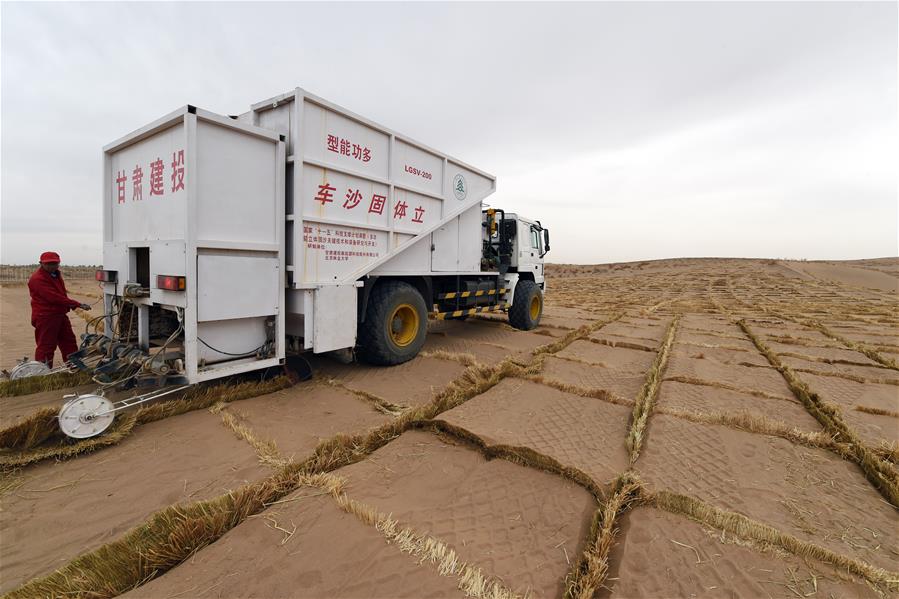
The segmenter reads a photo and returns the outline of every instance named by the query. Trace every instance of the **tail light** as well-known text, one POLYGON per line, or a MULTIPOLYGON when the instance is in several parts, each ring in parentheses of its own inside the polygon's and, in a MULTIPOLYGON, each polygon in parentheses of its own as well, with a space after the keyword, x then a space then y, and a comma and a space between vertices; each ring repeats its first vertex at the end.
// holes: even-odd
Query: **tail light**
POLYGON ((157 275, 157 288, 172 291, 183 291, 186 287, 186 278, 183 276, 157 275))
POLYGON ((117 271, 107 270, 97 270, 95 273, 95 277, 96 281, 105 282, 111 283, 116 282, 117 276, 117 271))

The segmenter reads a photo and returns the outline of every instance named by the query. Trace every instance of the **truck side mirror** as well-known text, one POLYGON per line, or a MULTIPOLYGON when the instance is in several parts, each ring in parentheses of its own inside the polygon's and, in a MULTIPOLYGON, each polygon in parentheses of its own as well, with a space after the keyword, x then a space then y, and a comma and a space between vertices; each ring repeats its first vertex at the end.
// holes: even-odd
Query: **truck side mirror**
POLYGON ((544 254, 550 251, 550 248, 549 233, 548 229, 543 229, 544 245, 544 254))

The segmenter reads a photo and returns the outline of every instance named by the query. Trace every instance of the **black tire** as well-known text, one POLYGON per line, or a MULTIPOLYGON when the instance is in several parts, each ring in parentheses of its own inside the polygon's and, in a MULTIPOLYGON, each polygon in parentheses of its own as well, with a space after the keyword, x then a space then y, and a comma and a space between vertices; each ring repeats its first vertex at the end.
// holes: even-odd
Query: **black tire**
POLYGON ((420 293, 410 284, 398 281, 386 281, 375 287, 369 300, 364 322, 360 323, 357 336, 360 358, 372 364, 386 366, 399 364, 412 359, 418 354, 424 344, 427 330, 427 307, 420 293))
POLYGON ((531 330, 537 327, 542 316, 543 302, 542 290, 535 282, 528 280, 520 280, 515 287, 513 302, 508 314, 510 323, 514 328, 522 330, 531 330))

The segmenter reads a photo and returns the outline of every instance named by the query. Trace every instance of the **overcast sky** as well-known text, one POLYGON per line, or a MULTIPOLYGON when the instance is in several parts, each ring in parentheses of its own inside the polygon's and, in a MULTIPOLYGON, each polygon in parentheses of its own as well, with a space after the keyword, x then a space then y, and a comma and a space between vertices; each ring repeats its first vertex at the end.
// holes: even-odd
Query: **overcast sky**
POLYGON ((47 248, 59 251, 67 263, 101 263, 101 146, 188 102, 224 115, 245 112, 252 103, 299 86, 498 176, 498 190, 488 203, 541 220, 552 232, 552 262, 593 263, 687 256, 787 257, 819 260, 899 255, 897 77, 897 3, 793 3, 213 4, 2 4, 0 195, 1 263, 29 263, 47 248))

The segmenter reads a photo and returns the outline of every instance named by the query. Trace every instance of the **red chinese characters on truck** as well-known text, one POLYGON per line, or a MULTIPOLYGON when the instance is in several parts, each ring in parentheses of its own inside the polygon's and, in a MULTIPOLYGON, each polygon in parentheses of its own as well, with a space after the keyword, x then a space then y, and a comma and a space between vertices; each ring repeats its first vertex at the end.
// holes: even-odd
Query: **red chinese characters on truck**
POLYGON ((172 193, 184 188, 184 150, 179 150, 173 153, 171 180, 172 182, 172 193))
POLYGON ((356 207, 360 202, 362 198, 362 193, 357 189, 349 188, 346 195, 346 200, 342 206, 347 209, 352 209, 356 207))
POLYGON ((133 190, 132 195, 132 201, 142 201, 142 184, 143 172, 141 166, 135 166, 132 175, 133 190))
MULTIPOLYGON (((166 173, 166 163, 158 156, 148 164, 149 170, 149 196, 165 196, 167 187, 165 179, 166 173)), ((170 177, 171 185, 168 189, 168 193, 174 193, 185 188, 185 153, 182 148, 173 152, 172 157, 170 177)), ((144 172, 143 165, 136 163, 131 172, 131 197, 133 202, 143 201, 143 184, 144 172)), ((117 204, 124 204, 126 199, 126 185, 128 181, 128 176, 126 170, 116 171, 115 181, 117 204)))
MULTIPOLYGON (((334 201, 334 193, 338 190, 327 181, 317 186, 318 190, 312 201, 318 202, 323 206, 334 201)), ((365 207, 364 198, 360 188, 347 188, 342 208, 346 210, 352 210, 361 204, 365 207)), ((387 200, 386 196, 379 194, 372 194, 367 209, 367 213, 382 214, 387 200)), ((398 220, 406 220, 408 206, 407 202, 398 200, 393 207, 393 219, 398 220)), ((424 224, 424 217, 426 210, 423 206, 413 207, 414 213, 409 220, 413 223, 424 224)))
POLYGON ((362 162, 366 163, 371 160, 371 150, 367 147, 354 143, 350 140, 331 134, 327 134, 326 145, 328 151, 336 153, 340 155, 354 158, 362 162))
POLYGON ((368 212, 370 213, 383 214, 383 210, 386 200, 386 196, 383 195, 373 194, 369 208, 368 212))
POLYGON ((125 186, 127 179, 127 177, 124 170, 118 172, 115 180, 117 188, 117 203, 121 204, 125 203, 125 186))
POLYGON ((318 186, 319 189, 316 196, 315 195, 314 201, 319 201, 323 205, 327 203, 333 202, 333 193, 337 188, 330 186, 327 182, 323 184, 318 186))

